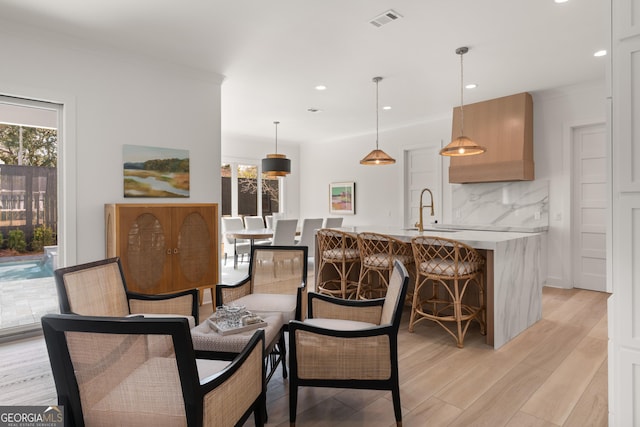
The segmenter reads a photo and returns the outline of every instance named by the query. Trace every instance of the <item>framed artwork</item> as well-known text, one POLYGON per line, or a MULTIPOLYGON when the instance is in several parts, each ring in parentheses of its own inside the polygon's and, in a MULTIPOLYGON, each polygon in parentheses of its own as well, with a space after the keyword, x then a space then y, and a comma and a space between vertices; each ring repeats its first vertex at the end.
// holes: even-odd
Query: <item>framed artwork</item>
POLYGON ((189 164, 189 150, 129 145, 123 145, 123 169, 124 197, 173 198, 188 198, 190 187, 189 164))
POLYGON ((355 214, 355 182, 338 182, 330 184, 330 214, 355 214))

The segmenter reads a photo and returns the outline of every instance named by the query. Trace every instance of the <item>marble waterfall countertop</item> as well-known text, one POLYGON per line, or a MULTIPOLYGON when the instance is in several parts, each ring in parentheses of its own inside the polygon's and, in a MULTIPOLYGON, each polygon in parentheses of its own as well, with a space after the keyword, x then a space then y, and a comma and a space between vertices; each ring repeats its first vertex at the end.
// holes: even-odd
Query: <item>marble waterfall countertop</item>
POLYGON ((542 318, 542 287, 546 278, 546 232, 537 233, 509 231, 459 230, 430 227, 421 232, 416 229, 407 229, 379 226, 340 227, 340 230, 350 233, 373 232, 389 235, 409 243, 412 237, 420 235, 430 235, 457 240, 477 249, 485 250, 486 262, 487 320, 487 343, 497 349, 514 338, 520 333, 542 318))
POLYGON ((473 229, 455 229, 444 224, 431 224, 421 232, 416 228, 403 228, 380 226, 357 226, 337 228, 339 230, 350 233, 369 232, 373 232, 392 236, 404 241, 410 242, 411 238, 420 235, 430 235, 457 240, 477 249, 495 250, 498 243, 527 238, 538 233, 515 231, 500 231, 473 229))

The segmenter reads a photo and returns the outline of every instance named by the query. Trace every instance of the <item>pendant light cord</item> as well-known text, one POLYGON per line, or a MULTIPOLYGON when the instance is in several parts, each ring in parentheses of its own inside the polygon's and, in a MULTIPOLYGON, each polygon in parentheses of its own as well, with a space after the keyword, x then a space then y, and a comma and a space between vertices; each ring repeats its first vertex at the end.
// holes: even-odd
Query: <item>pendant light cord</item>
POLYGON ((378 149, 379 130, 379 121, 378 92, 378 85, 380 78, 375 78, 374 80, 376 84, 376 149, 378 149))
POLYGON ((460 77, 461 85, 460 83, 461 106, 460 104, 461 119, 460 124, 461 122, 460 131, 460 136, 463 136, 464 128, 464 115, 463 106, 464 104, 463 99, 464 85, 463 62, 464 51, 461 51, 460 56, 460 60, 461 64, 460 68, 461 70, 460 77))
POLYGON ((275 127, 275 154, 279 153, 278 152, 277 143, 278 145, 278 135, 277 130, 279 122, 280 121, 274 121, 275 127))

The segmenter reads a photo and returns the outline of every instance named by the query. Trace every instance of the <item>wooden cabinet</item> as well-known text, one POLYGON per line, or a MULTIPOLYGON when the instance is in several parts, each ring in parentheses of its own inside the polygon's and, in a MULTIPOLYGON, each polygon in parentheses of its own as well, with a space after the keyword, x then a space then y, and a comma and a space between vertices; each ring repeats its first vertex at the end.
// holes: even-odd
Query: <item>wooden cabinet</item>
POLYGON ((106 235, 106 257, 120 256, 128 289, 132 291, 147 294, 157 294, 174 292, 189 289, 211 287, 218 281, 218 204, 106 204, 105 209, 106 235))

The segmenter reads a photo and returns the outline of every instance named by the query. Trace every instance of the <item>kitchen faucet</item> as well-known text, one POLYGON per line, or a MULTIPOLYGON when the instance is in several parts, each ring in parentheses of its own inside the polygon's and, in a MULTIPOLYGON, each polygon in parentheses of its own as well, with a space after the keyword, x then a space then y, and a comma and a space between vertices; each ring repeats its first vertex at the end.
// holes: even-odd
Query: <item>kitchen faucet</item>
POLYGON ((423 203, 423 196, 425 191, 429 193, 431 201, 430 205, 425 205, 430 208, 430 215, 434 217, 434 206, 433 195, 431 191, 427 187, 421 191, 420 197, 419 216, 419 222, 415 224, 420 232, 424 231, 423 210, 425 206, 423 203))

